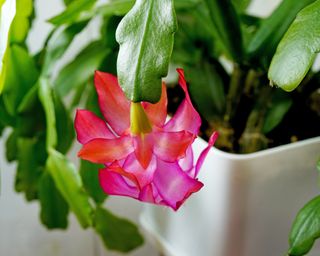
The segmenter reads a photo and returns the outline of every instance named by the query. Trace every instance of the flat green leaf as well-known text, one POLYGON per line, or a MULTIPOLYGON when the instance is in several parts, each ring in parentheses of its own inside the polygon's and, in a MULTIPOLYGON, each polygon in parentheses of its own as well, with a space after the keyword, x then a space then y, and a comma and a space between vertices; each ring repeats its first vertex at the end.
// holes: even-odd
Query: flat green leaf
POLYGON ((98 7, 96 11, 98 15, 99 14, 100 14, 104 16, 113 16, 111 15, 122 16, 126 14, 126 13, 130 11, 130 10, 133 6, 135 1, 133 0, 115 0, 107 3, 98 7))
POLYGON ((287 91, 292 91, 297 87, 306 75, 315 59, 316 53, 320 51, 320 0, 317 1, 300 11, 296 18, 282 39, 272 60, 268 74, 271 83, 287 91))
POLYGON ((12 22, 16 13, 16 1, 14 0, 1 0, 0 3, 0 39, 1 37, 0 44, 0 93, 1 93, 4 87, 4 83, 6 79, 6 75, 7 69, 6 65, 9 58, 7 55, 7 51, 9 40, 9 33, 12 22))
POLYGON ((33 13, 33 0, 20 0, 16 1, 17 6, 16 7, 17 11, 10 30, 10 42, 13 43, 22 43, 25 41, 31 25, 31 17, 33 13))
POLYGON ((112 250, 115 250, 123 252, 128 252, 143 244, 143 238, 140 234, 136 226, 127 220, 118 217, 114 215, 110 212, 105 209, 98 207, 95 213, 94 221, 95 225, 95 229, 102 239, 106 247, 112 250))
POLYGON ((263 128, 263 133, 267 133, 271 131, 280 124, 283 119, 285 115, 289 110, 293 103, 291 98, 286 94, 283 91, 279 91, 274 94, 271 104, 271 106, 269 109, 266 114, 265 120, 263 128))
POLYGON ((25 192, 26 198, 28 200, 32 200, 38 197, 38 182, 42 172, 41 164, 41 160, 37 154, 39 149, 37 145, 37 140, 34 138, 18 138, 17 141, 18 163, 16 179, 16 190, 20 192, 25 192))
POLYGON ((64 24, 72 24, 78 22, 81 17, 84 13, 86 11, 93 7, 96 1, 97 0, 76 0, 67 5, 67 8, 60 14, 50 19, 51 20, 48 21, 57 26, 64 24))
POLYGON ((48 172, 44 172, 41 177, 39 181, 39 197, 41 209, 40 216, 41 222, 49 229, 54 229, 58 228, 62 229, 66 229, 68 225, 68 216, 69 208, 67 203, 61 195, 57 189, 52 178, 48 172))
POLYGON ((315 240, 320 237, 320 196, 318 196, 312 200, 305 205, 299 212, 295 220, 291 231, 289 240, 290 246, 288 253, 289 256, 301 256, 307 254, 313 246, 315 240))
POLYGON ((83 84, 93 77, 94 71, 98 69, 102 61, 105 57, 110 51, 100 41, 96 41, 91 43, 80 52, 76 57, 76 58, 69 63, 64 67, 62 69, 54 83, 55 88, 59 95, 64 96, 68 94, 72 89, 76 89, 83 84))
POLYGON ((31 88, 30 88, 26 95, 23 98, 20 103, 18 107, 18 113, 23 113, 32 111, 35 104, 38 99, 38 83, 37 83, 31 88))
POLYGON ((73 211, 77 218, 83 228, 85 228, 92 225, 92 219, 93 209, 89 201, 89 196, 85 193, 79 172, 76 170, 74 165, 64 156, 62 154, 51 148, 49 151, 49 157, 46 164, 46 168, 50 173, 51 177, 52 177, 57 188, 69 205, 71 210, 73 211))
POLYGON ((7 109, 10 114, 14 115, 17 111, 18 106, 31 87, 35 84, 38 78, 39 73, 32 58, 26 49, 18 45, 14 44, 7 53, 9 58, 7 64, 8 69, 6 75, 6 79, 4 83, 3 99, 7 109))
POLYGON ((266 19, 262 21, 259 30, 255 34, 252 39, 249 43, 247 50, 248 54, 252 57, 259 58, 259 59, 263 56, 267 57, 269 61, 274 53, 281 39, 295 18, 298 12, 303 8, 316 0, 283 0, 274 12, 266 19))
POLYGON ((42 69, 42 76, 50 76, 53 67, 57 60, 59 60, 65 52, 77 34, 81 32, 87 24, 89 22, 85 21, 83 22, 74 24, 64 28, 60 28, 53 31, 50 36, 48 40, 47 44, 45 48, 45 54, 44 61, 42 69))
POLYGON ((53 100, 55 108, 56 131, 57 133, 57 145, 56 149, 60 152, 64 154, 69 150, 74 140, 75 134, 74 128, 73 121, 70 116, 70 113, 68 112, 59 96, 57 94, 53 93, 53 100))
POLYGON ((17 144, 18 135, 16 131, 14 129, 9 136, 6 141, 6 158, 8 162, 11 162, 17 159, 18 155, 18 151, 17 144))
POLYGON ((47 150, 50 148, 54 148, 56 147, 58 138, 57 139, 56 122, 55 108, 52 94, 52 90, 50 85, 48 79, 41 76, 38 82, 39 84, 39 98, 45 111, 46 119, 46 144, 47 150))
POLYGON ((3 101, 3 95, 0 95, 0 124, 5 127, 6 126, 14 126, 16 121, 14 117, 9 114, 3 101))
POLYGON ((223 0, 225 1, 217 0, 205 0, 205 2, 209 11, 212 22, 214 25, 214 30, 216 30, 217 34, 223 45, 226 51, 227 55, 231 57, 234 60, 238 62, 241 60, 243 53, 243 48, 241 31, 240 26, 239 18, 230 0, 223 0))
POLYGON ((233 5, 237 8, 237 10, 241 11, 245 11, 246 8, 250 5, 251 1, 252 0, 232 0, 233 5))
POLYGON ((117 41, 120 45, 120 49, 117 62, 117 69, 119 82, 129 99, 135 102, 144 101, 155 103, 160 99, 161 93, 161 78, 166 76, 173 47, 174 32, 177 28, 175 13, 173 4, 173 0, 137 0, 134 6, 126 16, 122 20, 118 27, 116 34, 117 41))
POLYGON ((99 168, 104 168, 96 164, 91 163, 87 161, 81 160, 80 172, 83 182, 85 188, 87 192, 94 200, 97 204, 99 204, 103 203, 107 196, 103 191, 100 185, 98 177, 98 172, 99 168))

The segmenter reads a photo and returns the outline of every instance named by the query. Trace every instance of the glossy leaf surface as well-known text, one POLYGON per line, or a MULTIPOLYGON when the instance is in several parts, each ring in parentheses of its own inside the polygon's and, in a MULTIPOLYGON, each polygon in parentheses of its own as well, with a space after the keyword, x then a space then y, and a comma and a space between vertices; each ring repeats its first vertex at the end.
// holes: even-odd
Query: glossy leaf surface
POLYGON ((173 35, 177 28, 175 13, 172 0, 137 0, 134 6, 121 22, 118 27, 116 35, 116 39, 120 45, 120 49, 117 62, 118 79, 121 86, 129 99, 135 102, 144 101, 155 103, 160 99, 161 93, 161 78, 167 75, 169 62, 173 46, 173 35))
POLYGON ((292 91, 298 86, 306 75, 314 61, 316 53, 320 51, 320 0, 318 0, 300 11, 296 18, 281 41, 278 47, 275 55, 272 60, 268 74, 271 84, 275 85, 287 91, 292 91))
POLYGON ((75 168, 73 164, 69 162, 67 158, 55 150, 50 148, 46 167, 53 179, 57 188, 61 194, 68 203, 72 211, 73 211, 83 228, 85 228, 92 225, 92 219, 93 209, 89 201, 89 197, 85 192, 83 186, 80 175, 75 168))

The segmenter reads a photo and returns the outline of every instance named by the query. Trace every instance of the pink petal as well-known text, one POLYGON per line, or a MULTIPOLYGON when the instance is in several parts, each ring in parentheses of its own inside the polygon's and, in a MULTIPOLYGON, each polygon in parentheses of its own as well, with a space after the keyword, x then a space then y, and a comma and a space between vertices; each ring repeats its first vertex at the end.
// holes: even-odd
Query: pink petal
POLYGON ((193 165, 193 151, 191 146, 187 149, 185 157, 179 160, 178 163, 180 167, 183 171, 188 172, 192 170, 194 166, 193 165))
POLYGON ((154 204, 156 203, 155 200, 153 193, 152 185, 150 184, 146 186, 141 190, 139 197, 139 200, 145 202, 154 203, 154 204))
POLYGON ((155 125, 159 127, 161 127, 164 125, 167 115, 167 96, 166 87, 164 83, 162 85, 162 94, 159 102, 155 104, 153 104, 146 102, 143 103, 143 106, 148 117, 153 125, 155 125))
POLYGON ((79 151, 78 156, 83 159, 96 163, 108 163, 124 158, 134 150, 132 145, 132 141, 130 136, 124 136, 119 138, 113 139, 94 139, 83 145, 82 149, 79 151))
POLYGON ((153 138, 154 142, 154 146, 153 151, 158 157, 165 161, 173 162, 180 158, 184 157, 187 149, 192 143, 196 137, 194 135, 186 131, 181 131, 179 132, 154 132, 154 136, 153 138))
POLYGON ((77 110, 75 120, 75 128, 77 133, 77 137, 78 141, 82 144, 84 144, 93 139, 98 138, 102 138, 111 139, 115 137, 115 136, 110 130, 104 121, 102 120, 93 113, 89 111, 85 110, 77 110))
POLYGON ((180 169, 177 163, 169 163, 159 160, 157 170, 154 176, 154 183, 159 193, 162 197, 164 202, 169 206, 175 210, 177 210, 188 197, 193 193, 198 191, 202 188, 203 184, 197 180, 189 177, 187 174, 180 169))
POLYGON ((195 168, 195 172, 193 177, 197 177, 198 174, 208 153, 211 148, 214 144, 217 138, 218 138, 218 134, 219 133, 215 132, 210 136, 209 140, 208 145, 201 153, 197 161, 195 168))
POLYGON ((155 156, 153 156, 147 168, 143 168, 139 161, 137 159, 135 153, 131 153, 126 159, 123 165, 123 169, 125 169, 127 173, 128 172, 134 174, 140 187, 144 187, 149 184, 153 181, 153 176, 156 169, 156 165, 157 161, 155 156))
POLYGON ((122 176, 118 173, 114 171, 114 168, 108 169, 110 168, 106 168, 104 169, 100 169, 99 172, 99 181, 102 188, 104 192, 110 195, 115 195, 128 196, 137 199, 139 194, 139 190, 135 187, 128 184, 122 176))
POLYGON ((152 134, 145 134, 141 135, 140 137, 140 135, 133 137, 134 146, 136 157, 144 169, 146 169, 148 166, 151 160, 152 156, 153 142, 152 138, 152 134))
POLYGON ((96 71, 94 79, 96 89, 98 96, 99 105, 102 113, 108 123, 115 132, 119 135, 123 134, 130 126, 130 102, 128 101, 119 85, 116 77, 110 74, 98 71, 96 71))
POLYGON ((165 126, 165 130, 168 131, 180 131, 185 130, 197 135, 201 124, 201 119, 198 113, 194 108, 191 101, 188 91, 186 82, 184 77, 184 73, 182 69, 176 69, 179 74, 179 83, 185 93, 185 98, 174 115, 170 120, 165 126))

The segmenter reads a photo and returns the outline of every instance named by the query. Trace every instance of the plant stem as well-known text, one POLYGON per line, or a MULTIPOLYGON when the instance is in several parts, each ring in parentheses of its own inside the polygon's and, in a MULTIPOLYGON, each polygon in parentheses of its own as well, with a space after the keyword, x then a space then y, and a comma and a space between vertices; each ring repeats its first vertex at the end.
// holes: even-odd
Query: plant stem
POLYGON ((238 104, 240 100, 241 96, 241 90, 244 88, 240 85, 242 85, 242 81, 244 74, 240 67, 236 62, 234 65, 234 69, 231 77, 229 89, 226 99, 226 111, 224 117, 224 121, 228 124, 233 117, 235 113, 236 107, 238 104))
POLYGON ((263 127, 268 106, 271 99, 272 92, 272 88, 268 86, 264 86, 262 89, 258 99, 253 109, 250 114, 244 131, 239 141, 240 147, 240 153, 251 153, 263 149, 267 147, 268 141, 264 134, 262 132, 263 127))

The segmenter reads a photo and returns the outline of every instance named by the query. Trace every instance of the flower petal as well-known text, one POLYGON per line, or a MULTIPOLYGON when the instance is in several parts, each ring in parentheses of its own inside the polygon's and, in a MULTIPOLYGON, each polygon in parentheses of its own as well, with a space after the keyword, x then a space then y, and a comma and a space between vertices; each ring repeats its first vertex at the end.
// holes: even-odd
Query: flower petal
POLYGON ((175 210, 177 210, 188 197, 193 193, 198 191, 202 188, 203 184, 197 180, 189 177, 183 170, 181 170, 177 163, 169 163, 159 160, 158 161, 158 166, 154 176, 154 183, 159 193, 162 197, 164 202, 169 206, 175 210))
POLYGON ((140 187, 144 187, 152 182, 153 180, 154 171, 156 170, 156 165, 157 161, 155 156, 152 156, 150 163, 147 168, 143 168, 139 161, 137 159, 135 153, 131 153, 126 159, 123 165, 123 169, 125 169, 127 173, 128 172, 134 174, 137 180, 140 187))
POLYGON ((133 141, 135 152, 136 157, 144 169, 146 169, 148 166, 151 160, 153 152, 152 153, 153 145, 152 134, 145 134, 141 135, 138 135, 133 137, 133 141))
POLYGON ((186 153, 185 157, 179 160, 178 163, 180 167, 183 171, 188 172, 192 170, 194 166, 193 165, 193 151, 191 146, 189 146, 186 152, 186 153))
POLYGON ((119 85, 116 77, 110 74, 98 71, 96 70, 94 80, 96 89, 98 96, 99 105, 102 113, 108 123, 115 132, 119 135, 123 134, 130 126, 130 103, 125 96, 122 90, 119 85))
POLYGON ((115 195, 128 196, 137 199, 139 195, 139 190, 135 187, 128 184, 122 176, 118 172, 114 171, 114 168, 105 168, 99 170, 99 181, 102 188, 104 192, 110 195, 115 195))
POLYGON ((93 113, 89 111, 85 110, 77 110, 75 120, 75 127, 78 141, 82 144, 84 144, 93 139, 98 138, 103 138, 110 139, 115 138, 115 136, 110 130, 104 121, 102 120, 93 113))
POLYGON ((218 134, 217 132, 213 132, 209 139, 208 145, 201 153, 197 161, 195 168, 195 172, 193 177, 197 177, 198 174, 208 153, 211 148, 214 144, 217 138, 218 138, 218 134))
POLYGON ((83 145, 82 149, 79 151, 78 156, 83 159, 96 163, 109 163, 124 158, 134 150, 132 144, 132 140, 130 136, 124 136, 119 138, 113 139, 94 139, 83 145))
POLYGON ((169 162, 173 162, 185 156, 187 148, 191 145, 195 138, 194 135, 186 131, 182 131, 178 132, 154 132, 153 141, 154 145, 153 152, 161 159, 169 162))
POLYGON ((185 130, 197 135, 201 124, 201 119, 198 113, 194 108, 191 101, 188 91, 186 82, 184 77, 184 73, 182 69, 176 69, 179 74, 179 83, 185 93, 185 98, 174 115, 165 126, 165 130, 168 131, 180 131, 185 130))
POLYGON ((164 83, 162 85, 162 92, 161 97, 159 102, 155 104, 152 104, 147 102, 143 102, 143 106, 148 117, 153 125, 155 125, 159 127, 162 127, 164 124, 166 120, 167 114, 167 96, 166 87, 164 83))
POLYGON ((141 190, 139 197, 139 200, 145 202, 154 203, 152 204, 156 203, 155 200, 153 193, 153 189, 151 184, 150 184, 146 186, 141 190))

